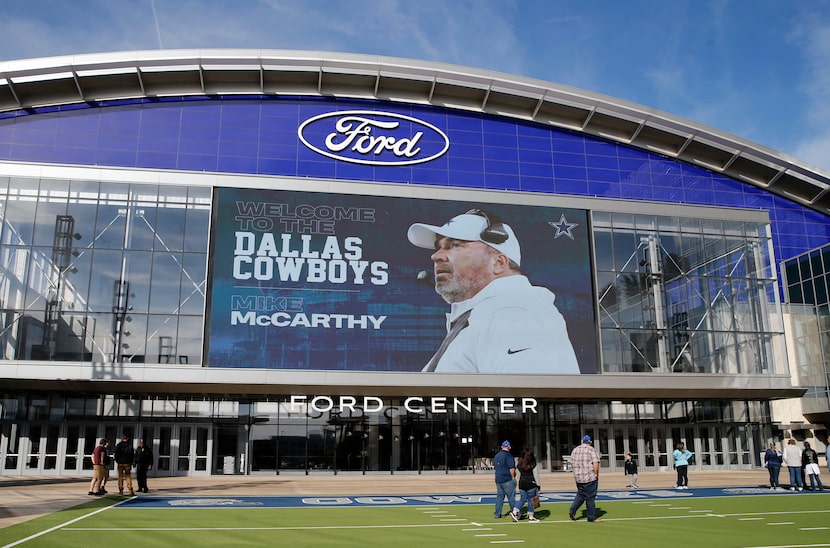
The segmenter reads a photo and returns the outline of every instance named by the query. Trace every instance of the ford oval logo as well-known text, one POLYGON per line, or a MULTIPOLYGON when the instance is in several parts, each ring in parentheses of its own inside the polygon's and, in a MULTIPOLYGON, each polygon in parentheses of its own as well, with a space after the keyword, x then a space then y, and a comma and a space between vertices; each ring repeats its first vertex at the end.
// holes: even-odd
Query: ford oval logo
POLYGON ((330 112, 307 119, 298 127, 298 137, 308 148, 320 154, 334 159, 357 164, 395 166, 418 164, 431 161, 443 155, 449 149, 449 140, 446 134, 432 124, 406 115, 384 112, 355 110, 330 112))

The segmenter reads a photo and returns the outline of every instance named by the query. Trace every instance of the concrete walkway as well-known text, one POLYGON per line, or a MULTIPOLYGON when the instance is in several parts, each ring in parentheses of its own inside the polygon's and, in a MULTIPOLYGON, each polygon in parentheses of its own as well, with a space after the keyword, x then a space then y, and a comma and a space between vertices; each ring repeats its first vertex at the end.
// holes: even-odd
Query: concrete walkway
MULTIPOLYGON (((337 474, 238 476, 169 477, 149 478, 150 495, 240 495, 261 496, 298 495, 397 495, 420 494, 488 493, 494 490, 493 472, 482 471, 475 473, 387 474, 375 473, 365 475, 344 473, 337 474)), ((0 528, 2 528, 83 503, 93 498, 87 495, 90 478, 0 476, 0 528)), ((765 469, 746 471, 689 471, 690 486, 695 487, 768 486, 768 475, 765 469)), ((559 472, 541 475, 543 491, 552 492, 575 491, 572 474, 559 472)), ((673 488, 676 476, 673 472, 648 472, 640 475, 639 489, 673 488)), ((626 489, 626 479, 622 473, 600 473, 600 491, 626 489)), ((111 476, 107 486, 110 496, 117 496, 117 478, 111 476)), ((782 482, 786 482, 787 474, 784 468, 781 475, 782 482)))

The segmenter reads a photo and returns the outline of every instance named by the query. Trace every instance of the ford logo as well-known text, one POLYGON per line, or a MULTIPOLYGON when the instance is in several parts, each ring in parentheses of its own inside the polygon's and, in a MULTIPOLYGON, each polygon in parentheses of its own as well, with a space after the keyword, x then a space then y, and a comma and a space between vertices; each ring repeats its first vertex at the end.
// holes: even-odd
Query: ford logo
POLYGON ((305 146, 317 153, 334 159, 357 164, 392 166, 412 165, 431 161, 443 155, 449 149, 449 140, 446 134, 432 124, 409 116, 394 113, 356 110, 331 112, 312 117, 304 121, 298 128, 298 136, 305 146))

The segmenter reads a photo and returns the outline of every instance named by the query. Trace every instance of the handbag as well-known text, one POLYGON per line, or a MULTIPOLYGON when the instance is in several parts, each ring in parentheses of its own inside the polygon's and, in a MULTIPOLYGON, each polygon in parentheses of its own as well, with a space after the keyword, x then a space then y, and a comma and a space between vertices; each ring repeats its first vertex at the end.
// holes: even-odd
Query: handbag
POLYGON ((534 497, 532 497, 531 501, 532 503, 533 509, 537 509, 541 506, 540 502, 540 498, 538 495, 534 497))

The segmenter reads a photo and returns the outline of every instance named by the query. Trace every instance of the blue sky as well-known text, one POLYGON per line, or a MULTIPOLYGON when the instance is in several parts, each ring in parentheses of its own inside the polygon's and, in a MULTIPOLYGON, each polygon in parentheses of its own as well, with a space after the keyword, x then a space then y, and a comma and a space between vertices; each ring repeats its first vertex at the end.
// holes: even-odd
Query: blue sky
POLYGON ((803 162, 830 171, 830 0, 512 0, 234 0, 0 0, 0 61, 107 51, 198 48, 296 49, 347 52, 421 59, 517 74, 597 92, 691 119, 783 152, 803 162))

